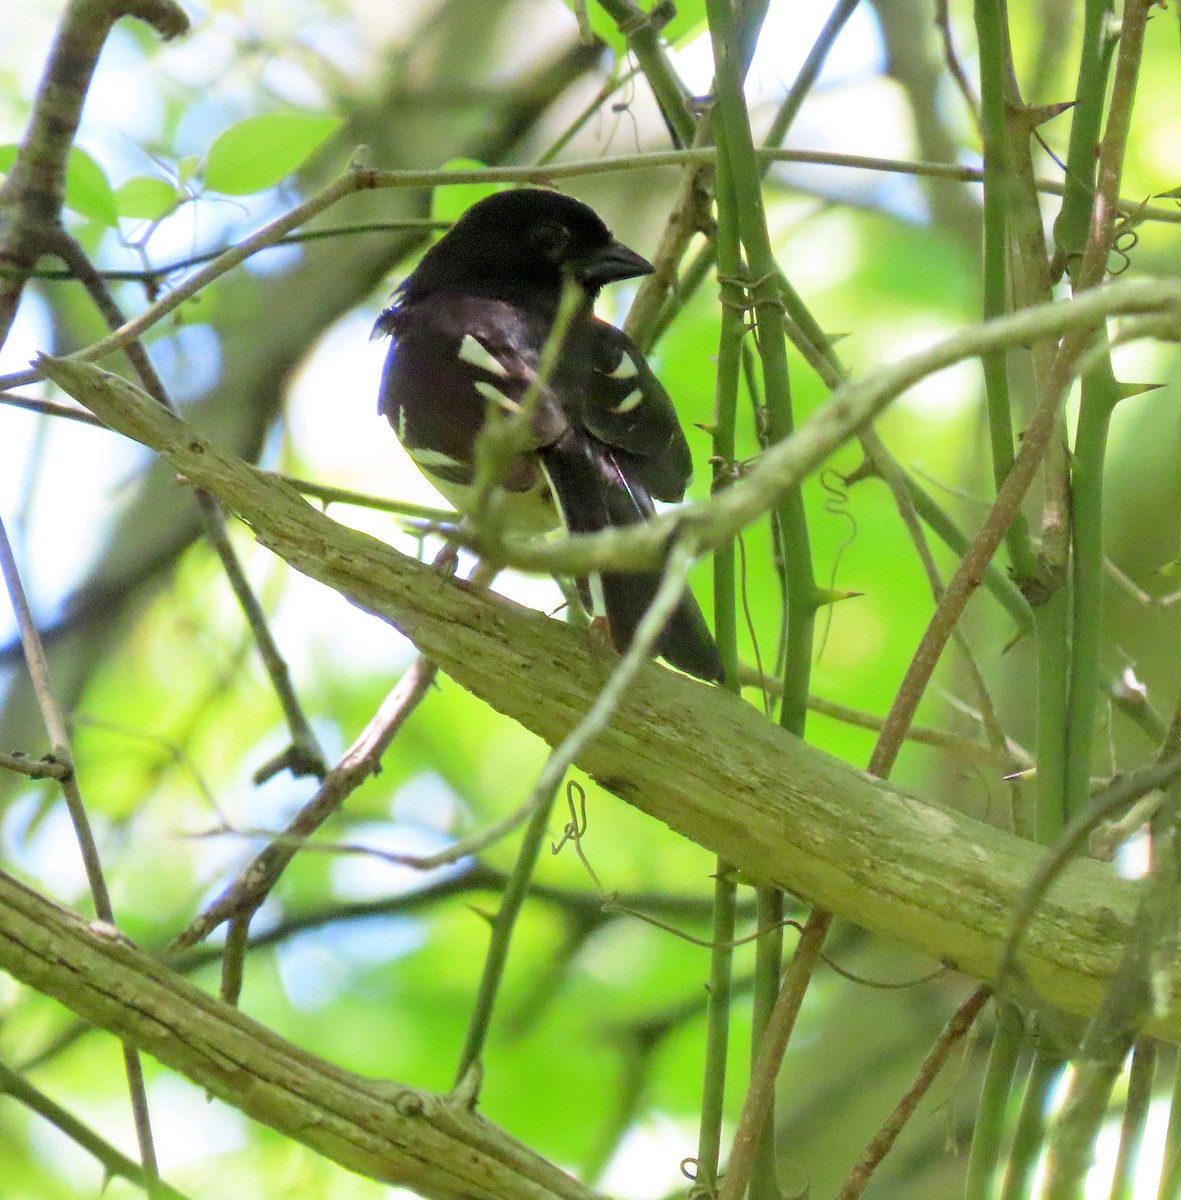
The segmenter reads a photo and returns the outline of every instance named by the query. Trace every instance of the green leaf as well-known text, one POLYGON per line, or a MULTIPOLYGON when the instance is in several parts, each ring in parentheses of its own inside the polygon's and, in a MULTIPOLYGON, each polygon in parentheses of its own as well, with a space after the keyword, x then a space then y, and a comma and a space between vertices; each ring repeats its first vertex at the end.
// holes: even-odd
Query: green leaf
POLYGON ((160 177, 141 175, 128 179, 116 189, 115 194, 120 217, 157 221, 175 209, 183 197, 172 183, 160 177))
MULTIPOLYGON (((104 171, 87 152, 76 146, 71 148, 66 175, 65 206, 83 216, 112 226, 117 224, 118 212, 114 194, 104 171)), ((15 144, 0 145, 0 173, 8 173, 17 157, 20 147, 15 144)))
POLYGON ((83 216, 110 226, 117 226, 119 214, 114 192, 103 168, 85 151, 75 145, 70 152, 67 166, 65 203, 68 208, 83 216))
POLYGON ((289 175, 309 157, 311 153, 339 127, 342 118, 283 113, 274 113, 246 119, 233 125, 216 138, 207 155, 204 174, 205 187, 230 195, 245 195, 265 191, 289 175))
MULTIPOLYGON (((507 185, 500 183, 464 183, 451 185, 436 185, 432 192, 431 219, 438 221, 454 221, 476 202, 494 193, 505 189, 507 185)), ((485 169, 486 164, 470 159, 453 159, 442 166, 445 171, 468 171, 485 169)))

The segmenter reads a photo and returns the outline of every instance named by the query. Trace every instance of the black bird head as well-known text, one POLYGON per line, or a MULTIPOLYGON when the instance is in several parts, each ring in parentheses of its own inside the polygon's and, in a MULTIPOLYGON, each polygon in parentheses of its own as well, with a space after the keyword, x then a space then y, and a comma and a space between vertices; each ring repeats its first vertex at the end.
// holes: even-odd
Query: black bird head
POLYGON ((475 284, 482 293, 508 298, 525 295, 535 303, 542 298, 556 306, 566 277, 575 279, 592 301, 603 284, 652 273, 652 263, 614 239, 605 224, 590 207, 568 196, 545 189, 522 189, 496 193, 473 205, 427 253, 399 290, 399 302, 413 301, 438 291, 459 290, 471 293, 475 284))

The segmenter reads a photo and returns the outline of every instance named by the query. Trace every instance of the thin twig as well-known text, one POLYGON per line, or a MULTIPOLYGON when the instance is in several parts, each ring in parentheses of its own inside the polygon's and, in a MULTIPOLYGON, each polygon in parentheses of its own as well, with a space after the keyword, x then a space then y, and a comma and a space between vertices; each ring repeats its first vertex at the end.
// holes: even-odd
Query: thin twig
POLYGON ((940 34, 944 51, 944 56, 948 71, 961 94, 968 112, 978 132, 981 130, 980 107, 956 50, 951 26, 948 0, 936 0, 936 11, 935 22, 940 34))
MULTIPOLYGON (((116 0, 100 5, 68 4, 56 34, 18 154, 0 189, 0 205, 7 217, 0 244, 0 256, 15 272, 0 282, 0 346, 6 341, 30 273, 53 241, 64 236, 61 219, 70 153, 97 62, 113 26, 126 14, 148 21, 165 40, 188 30, 188 17, 174 0, 116 0)), ((31 614, 6 530, 0 521, 0 562, 12 603, 30 676, 54 756, 71 769, 59 781, 80 849, 97 915, 114 928, 114 918, 98 852, 75 774, 64 716, 53 690, 41 640, 31 614)), ((152 1197, 160 1195, 159 1174, 151 1130, 141 1063, 137 1052, 124 1043, 123 1055, 145 1186, 152 1197)))
MULTIPOLYGON (((68 769, 59 782, 79 847, 96 913, 99 919, 114 929, 115 919, 97 845, 75 773, 66 720, 53 688, 44 649, 25 591, 4 523, 0 518, 0 567, 11 602, 32 686, 49 739, 53 757, 68 769)), ((124 1043, 123 1057, 143 1170, 150 1194, 155 1194, 159 1173, 150 1124, 142 1067, 137 1050, 124 1043)))
MULTIPOLYGON (((256 911, 307 838, 320 827, 369 776, 378 772, 383 754, 431 686, 438 671, 434 664, 421 656, 412 663, 380 705, 364 730, 322 781, 314 796, 295 814, 281 834, 260 851, 229 887, 170 943, 171 951, 180 951, 198 943, 222 923, 239 914, 256 911)), ((471 585, 486 587, 496 572, 480 564, 472 574, 471 585)), ((451 560, 452 550, 446 546, 435 559, 435 566, 442 567, 451 560)))
POLYGON ((104 429, 108 428, 104 423, 92 414, 80 407, 23 395, 9 391, 0 393, 0 403, 42 415, 66 419, 104 429))
POLYGON ((874 1171, 892 1147, 954 1048, 969 1030, 992 993, 988 986, 981 986, 968 997, 955 1012, 923 1061, 914 1080, 887 1120, 871 1140, 861 1158, 845 1179, 835 1200, 858 1200, 874 1171))
POLYGON ((20 753, 0 752, 0 768, 24 775, 32 779, 52 778, 60 781, 72 773, 72 767, 51 757, 44 757, 40 759, 31 759, 20 753))
POLYGON ((390 851, 357 843, 337 842, 310 842, 305 835, 259 829, 239 829, 228 825, 188 835, 195 839, 230 836, 264 840, 270 845, 288 845, 303 853, 369 857, 396 866, 407 867, 419 871, 432 871, 476 855, 500 841, 523 823, 533 810, 527 801, 511 814, 469 837, 458 840, 432 855, 420 855, 390 851))
POLYGON ((254 912, 270 892, 304 840, 338 810, 350 794, 379 768, 381 758, 404 722, 430 688, 437 668, 421 656, 404 673, 358 738, 321 782, 314 796, 293 816, 280 837, 269 843, 206 910, 173 939, 170 948, 176 952, 197 944, 225 921, 242 911, 254 912))
POLYGON ((0 233, 0 258, 11 270, 0 282, 0 345, 5 344, 30 274, 46 250, 46 240, 59 233, 70 153, 99 57, 113 26, 126 14, 150 22, 165 41, 188 30, 189 22, 184 10, 175 0, 117 0, 99 4, 72 3, 66 7, 41 76, 17 156, 0 187, 0 209, 5 210, 4 228, 0 233))
POLYGON ((11 602, 33 689, 49 739, 51 755, 66 769, 60 780, 79 845, 97 916, 114 926, 114 917, 97 847, 75 776, 66 721, 52 686, 47 659, 27 598, 4 523, 0 518, 0 567, 11 602))
MULTIPOLYGON (((940 729, 911 725, 906 732, 906 740, 929 746, 967 762, 1004 769, 1012 769, 1014 762, 1023 768, 1033 766, 1033 759, 1029 752, 1012 738, 1006 738, 1004 751, 999 751, 985 743, 940 729)), ((885 718, 811 693, 808 698, 809 710, 848 725, 872 731, 880 731, 885 718)), ((765 689, 771 696, 776 695, 781 681, 744 665, 740 669, 743 686, 765 689)))
MULTIPOLYGON (((936 606, 946 593, 946 586, 929 546, 901 469, 885 447, 875 429, 871 427, 862 432, 862 444, 891 493, 903 524, 915 549, 936 606)), ((986 683, 966 636, 958 624, 951 633, 977 701, 982 724, 992 750, 1002 758, 1007 751, 1008 738, 1001 724, 986 683)), ((1023 834, 1023 821, 1021 782, 1016 773, 1018 764, 1010 758, 1004 768, 1010 799, 1010 823, 1014 833, 1023 834)))
MULTIPOLYGON (((374 171, 355 168, 306 201, 224 253, 161 298, 114 333, 69 357, 86 363, 99 360, 137 338, 209 284, 260 251, 271 247, 292 231, 347 196, 366 189, 413 188, 496 182, 548 185, 557 180, 656 167, 713 163, 716 151, 710 148, 619 156, 534 167, 501 167, 467 171, 374 171)), ((981 169, 816 151, 756 149, 755 153, 762 162, 787 162, 893 173, 972 183, 982 182, 981 169)), ((1136 200, 1118 200, 1118 211, 1143 219, 1181 225, 1181 209, 1147 206, 1136 200)), ((34 369, 0 377, 0 390, 35 382, 41 375, 34 369)), ((1064 191, 1061 182, 1038 180, 1039 191, 1058 196, 1064 191)))
MULTIPOLYGON (((142 1166, 122 1153, 75 1116, 33 1085, 23 1076, 0 1060, 0 1095, 8 1095, 52 1125, 100 1163, 106 1176, 124 1178, 136 1185, 148 1189, 149 1183, 142 1166)), ((155 1195, 161 1200, 187 1200, 184 1194, 162 1181, 157 1181, 155 1195)))
POLYGON ((449 510, 382 497, 299 478, 278 472, 265 473, 288 484, 304 495, 310 496, 322 502, 325 508, 333 504, 339 504, 360 507, 415 519, 441 522, 455 519, 455 514, 449 510))
POLYGON ((1152 1099, 1157 1057, 1157 1043, 1154 1038, 1139 1038, 1134 1047, 1128 1079, 1127 1092, 1109 1200, 1132 1200, 1152 1099))
MULTIPOLYGON (((391 221, 361 222, 338 226, 324 226, 287 235, 265 248, 271 249, 328 239, 374 233, 403 232, 409 230, 446 231, 454 222, 429 218, 405 218, 391 221)), ((224 247, 195 254, 157 266, 147 266, 137 269, 96 268, 99 277, 109 283, 122 282, 156 284, 169 276, 213 261, 228 249, 224 247)), ((75 281, 77 277, 70 268, 39 268, 25 274, 27 278, 55 282, 75 281)), ((0 278, 15 273, 0 263, 0 278)))
MULTIPOLYGON (((282 709, 292 740, 282 753, 255 772, 255 782, 261 784, 286 767, 296 776, 313 775, 322 778, 327 769, 322 750, 295 694, 286 662, 269 628, 267 620, 226 533, 221 506, 213 496, 199 488, 194 491, 204 534, 213 548, 250 629, 265 670, 282 709)), ((47 248, 64 261, 84 287, 109 327, 117 330, 126 320, 105 282, 98 275, 81 245, 63 230, 47 241, 47 248)), ((141 341, 133 338, 123 349, 148 395, 175 415, 177 409, 141 341)))
POLYGON ((1089 335, 1076 333, 1068 335, 1057 353, 1052 377, 1026 430, 1022 446, 979 533, 964 556, 930 620, 897 693, 867 768, 873 773, 885 777, 898 754, 905 731, 915 713, 947 641, 953 636, 963 611, 1016 514, 1051 440, 1059 407, 1089 335))
POLYGON ((803 928, 761 1042, 733 1141, 729 1161, 718 1192, 718 1200, 739 1200, 744 1193, 766 1120, 781 1062, 801 1007, 804 996, 820 957, 822 945, 832 920, 832 913, 814 908, 803 928))
POLYGON ((463 1087, 478 1069, 506 961, 513 928, 525 896, 542 843, 554 796, 565 773, 584 747, 605 728, 620 700, 639 670, 646 664, 661 633, 683 593, 694 556, 693 548, 678 540, 671 549, 659 589, 636 630, 630 647, 612 672, 584 717, 551 753, 530 792, 528 808, 534 814, 493 923, 492 937, 456 1076, 456 1087, 463 1087))

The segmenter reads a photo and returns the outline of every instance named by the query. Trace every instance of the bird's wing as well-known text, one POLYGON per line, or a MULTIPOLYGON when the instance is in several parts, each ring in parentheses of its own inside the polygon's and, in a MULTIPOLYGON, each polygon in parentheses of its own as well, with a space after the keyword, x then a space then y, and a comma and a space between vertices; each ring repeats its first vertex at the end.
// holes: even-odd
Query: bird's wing
MULTIPOLYGON (((464 487, 473 481, 475 446, 490 411, 515 412, 536 376, 537 355, 532 348, 538 337, 528 318, 517 306, 488 297, 441 294, 388 310, 379 318, 375 333, 389 333, 393 339, 382 378, 378 405, 417 464, 436 479, 464 487)), ((556 440, 568 428, 564 411, 554 395, 547 389, 540 398, 532 424, 538 446, 556 440)), ((536 469, 523 459, 512 465, 503 485, 511 491, 526 491, 538 485, 536 469)))
MULTIPOLYGON (((503 485, 522 501, 545 502, 551 492, 566 526, 573 533, 641 523, 653 514, 652 498, 680 500, 690 474, 689 452, 670 400, 637 349, 620 331, 590 318, 577 322, 566 338, 553 378, 540 388, 532 424, 537 454, 522 456, 510 469, 503 485)), ((519 306, 489 297, 437 296, 394 308, 379 319, 379 331, 394 337, 383 375, 379 406, 418 465, 462 511, 474 477, 473 454, 489 410, 513 411, 538 379, 539 362, 548 332, 547 322, 519 306)), ((702 679, 721 678, 719 655, 692 595, 684 596, 655 647, 668 661, 702 679)), ((628 646, 660 583, 659 573, 607 573, 593 581, 602 596, 615 644, 622 651, 628 646)), ((544 510, 539 517, 513 522, 539 528, 547 522, 544 510)))
POLYGON ((582 367, 580 386, 570 390, 577 396, 577 412, 571 415, 593 437, 620 452, 620 466, 658 499, 673 502, 681 500, 691 475, 691 455, 671 400, 640 351, 619 329, 595 319, 586 323, 585 332, 570 349, 582 367))
MULTIPOLYGON (((652 501, 638 476, 635 457, 573 427, 558 442, 539 451, 541 460, 569 532, 588 533, 611 527, 623 527, 644 522, 652 515, 652 501)), ((718 681, 724 676, 720 655, 707 624, 692 594, 687 591, 674 609, 655 645, 655 651, 676 667, 704 680, 718 681)), ((591 578, 587 590, 596 604, 600 596, 615 647, 622 653, 631 645, 638 627, 653 600, 662 580, 659 572, 641 571, 637 572, 606 572, 591 578)))

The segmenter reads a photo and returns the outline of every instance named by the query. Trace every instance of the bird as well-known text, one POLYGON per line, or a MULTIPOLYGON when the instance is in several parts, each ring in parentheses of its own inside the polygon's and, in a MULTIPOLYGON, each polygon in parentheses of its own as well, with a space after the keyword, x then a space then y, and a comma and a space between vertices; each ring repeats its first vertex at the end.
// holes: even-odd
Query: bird
MULTIPOLYGON (((539 364, 569 281, 577 285, 577 307, 563 335, 558 356, 531 409, 529 449, 512 460, 502 478, 506 526, 525 532, 563 527, 574 534, 644 523, 654 515, 654 501, 680 502, 692 473, 691 453, 672 401, 638 347, 620 329, 594 316, 594 303, 603 285, 652 273, 652 263, 617 240, 593 208, 565 194, 537 187, 494 192, 473 205, 428 249, 376 321, 373 337, 392 337, 381 377, 378 406, 415 464, 460 513, 470 513, 475 499, 474 449, 490 411, 513 412, 539 377, 539 364)), ((660 572, 611 572, 578 583, 596 617, 605 616, 616 651, 625 653, 661 582, 660 572)), ((720 682, 725 674, 717 645, 696 600, 687 589, 655 643, 654 652, 678 669, 707 682, 720 682)))

